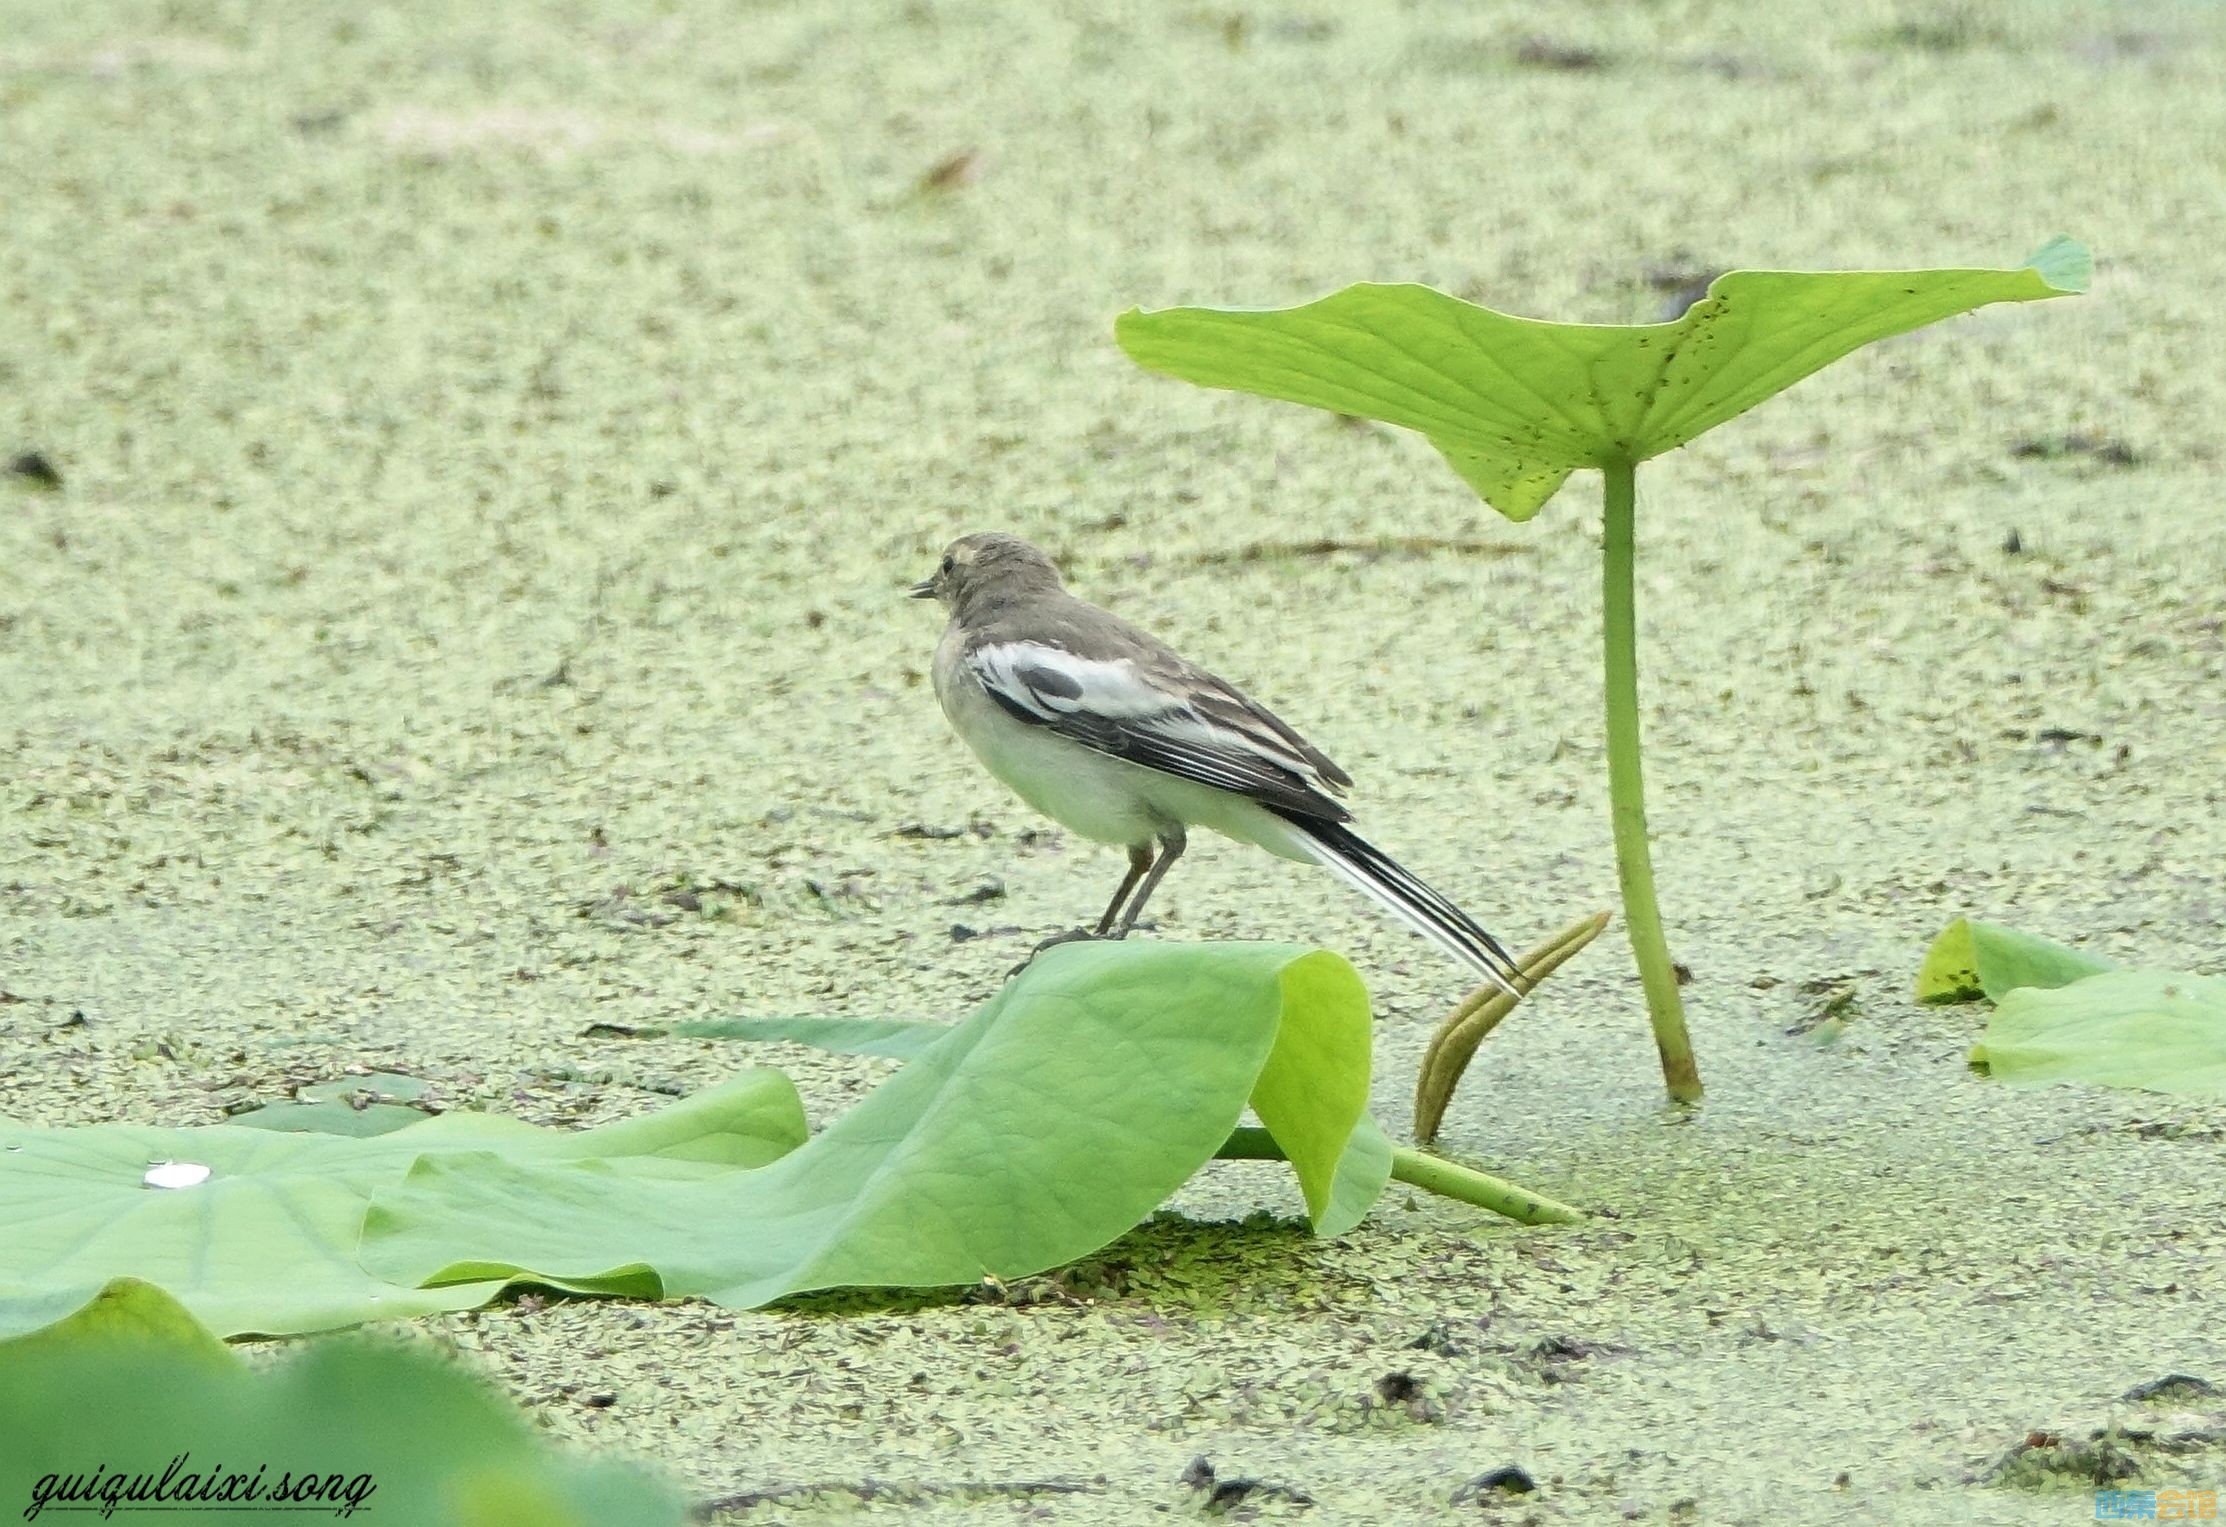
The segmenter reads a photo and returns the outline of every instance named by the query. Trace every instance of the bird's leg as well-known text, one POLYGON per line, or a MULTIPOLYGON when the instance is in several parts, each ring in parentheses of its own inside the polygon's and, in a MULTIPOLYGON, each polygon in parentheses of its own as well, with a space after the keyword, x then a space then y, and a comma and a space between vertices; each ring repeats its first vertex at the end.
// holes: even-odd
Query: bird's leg
POLYGON ((1156 859, 1150 845, 1135 845, 1130 848, 1130 868, 1095 929, 1078 929, 1055 935, 1038 943, 1030 955, 1010 973, 1016 975, 1046 949, 1068 942, 1102 939, 1124 939, 1134 928, 1155 888, 1186 848, 1186 836, 1179 825, 1162 832, 1156 859), (1123 913, 1121 905, 1135 886, 1136 894, 1123 913))
POLYGON ((1180 824, 1168 828, 1160 838, 1161 852, 1120 921, 1113 938, 1125 938, 1135 926, 1153 892, 1186 848, 1186 836, 1180 824))
POLYGON ((1151 868, 1154 856, 1151 844, 1142 844, 1129 847, 1129 868, 1103 915, 1094 928, 1074 929, 1054 935, 1041 941, 1033 947, 1028 957, 1010 973, 1017 974, 1045 950, 1065 943, 1117 937, 1112 931, 1115 921, 1131 891, 1151 868))
POLYGON ((1124 904, 1137 883, 1152 866, 1154 855, 1152 844, 1147 843, 1129 846, 1129 868, 1095 929, 1095 936, 1104 937, 1111 932, 1124 904))

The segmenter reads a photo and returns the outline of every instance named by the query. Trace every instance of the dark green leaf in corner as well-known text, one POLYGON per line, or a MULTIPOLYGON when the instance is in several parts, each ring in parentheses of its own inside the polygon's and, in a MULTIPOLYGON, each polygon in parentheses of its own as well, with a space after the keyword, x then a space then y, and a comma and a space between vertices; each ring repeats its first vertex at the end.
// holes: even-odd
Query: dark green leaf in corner
MULTIPOLYGON (((135 1342, 69 1322, 0 1353, 0 1499, 24 1516, 70 1521, 103 1503, 66 1500, 59 1492, 65 1476, 177 1476, 179 1465, 253 1478, 258 1463, 268 1464, 263 1487, 274 1488, 280 1473, 317 1476, 315 1502, 298 1500, 271 1519, 338 1518, 437 1527, 682 1527, 685 1506, 669 1487, 628 1466, 570 1458, 549 1446, 521 1415, 451 1364, 424 1355, 348 1342, 325 1342, 265 1373, 165 1337, 135 1342)), ((165 1523, 228 1524, 265 1518, 222 1504, 133 1505, 129 1497, 114 1503, 118 1523, 144 1512, 165 1523)), ((171 1301, 165 1319, 190 1318, 171 1301)), ((145 1294, 118 1296, 148 1306, 145 1294)))

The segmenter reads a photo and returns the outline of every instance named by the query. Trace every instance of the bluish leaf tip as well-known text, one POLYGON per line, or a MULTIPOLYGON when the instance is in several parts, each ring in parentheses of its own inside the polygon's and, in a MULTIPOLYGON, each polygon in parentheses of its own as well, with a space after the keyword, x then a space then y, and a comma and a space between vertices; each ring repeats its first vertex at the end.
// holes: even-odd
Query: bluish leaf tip
POLYGON ((2067 294, 2082 294, 2090 288, 2092 273, 2092 256, 2088 247, 2076 239, 2060 234, 2045 243, 2025 261, 2025 265, 2058 291, 2067 294))

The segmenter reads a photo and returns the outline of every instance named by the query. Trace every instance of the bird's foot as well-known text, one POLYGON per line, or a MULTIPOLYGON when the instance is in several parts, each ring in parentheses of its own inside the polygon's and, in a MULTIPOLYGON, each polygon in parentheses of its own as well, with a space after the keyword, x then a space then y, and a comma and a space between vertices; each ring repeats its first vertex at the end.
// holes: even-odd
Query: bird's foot
POLYGON ((1105 932, 1090 928, 1077 928, 1046 938, 1035 945, 1027 956, 1008 972, 1008 977, 1018 975, 1046 950, 1067 943, 1121 938, 1121 933, 1105 932))

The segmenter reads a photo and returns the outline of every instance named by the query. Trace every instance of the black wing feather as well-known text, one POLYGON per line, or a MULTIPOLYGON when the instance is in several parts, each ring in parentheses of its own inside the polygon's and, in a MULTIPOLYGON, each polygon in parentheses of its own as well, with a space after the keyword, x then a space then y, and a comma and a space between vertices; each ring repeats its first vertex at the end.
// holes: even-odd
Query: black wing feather
MULTIPOLYGON (((1264 751, 1242 745, 1241 734, 1220 717, 1210 718, 1172 698, 1167 711, 1139 717, 1110 716, 1080 703, 1084 688, 1073 676, 1047 664, 1022 659, 997 672, 975 665, 985 690, 1006 713, 1027 724, 1047 727, 1093 751, 1210 787, 1230 791, 1292 815, 1334 822, 1350 820, 1350 813, 1301 774, 1264 751), (1198 728, 1219 727, 1233 735, 1229 746, 1168 729, 1168 724, 1186 722, 1198 728), (1016 694, 1000 679, 1006 675, 1022 689, 1016 694)), ((1286 726, 1269 716, 1270 729, 1280 738, 1296 737, 1286 726)), ((1245 715, 1266 716, 1239 696, 1245 715)), ((1220 708, 1230 706, 1227 697, 1215 695, 1220 708)), ((1342 782, 1342 770, 1328 776, 1342 782)))

